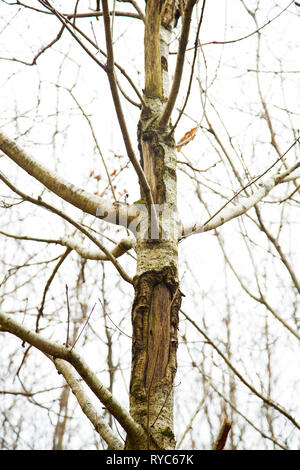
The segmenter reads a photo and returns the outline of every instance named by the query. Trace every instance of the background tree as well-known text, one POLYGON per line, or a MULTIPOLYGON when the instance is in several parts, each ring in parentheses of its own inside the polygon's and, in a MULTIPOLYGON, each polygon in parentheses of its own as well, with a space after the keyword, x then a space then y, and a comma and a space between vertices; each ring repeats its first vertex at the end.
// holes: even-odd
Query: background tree
POLYGON ((298 13, 293 1, 280 6, 272 1, 234 1, 227 12, 226 3, 190 0, 87 2, 38 1, 1 3, 2 122, 0 135, 2 196, 1 256, 2 269, 0 318, 1 332, 1 442, 3 448, 99 448, 122 449, 223 448, 227 437, 227 448, 296 448, 299 444, 297 355, 299 336, 299 222, 299 156, 297 122, 297 43, 298 13), (94 429, 82 419, 82 411, 94 429), (129 389, 129 412, 126 393, 129 389))

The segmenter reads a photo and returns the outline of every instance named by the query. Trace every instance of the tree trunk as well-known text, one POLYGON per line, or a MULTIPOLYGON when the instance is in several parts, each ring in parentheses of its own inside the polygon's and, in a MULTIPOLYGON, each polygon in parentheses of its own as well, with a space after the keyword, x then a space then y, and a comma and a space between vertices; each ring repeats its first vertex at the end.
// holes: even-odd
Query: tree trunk
POLYGON ((174 139, 169 136, 169 129, 159 129, 157 119, 163 111, 168 91, 168 41, 175 18, 176 1, 161 2, 148 0, 146 10, 145 33, 145 82, 144 99, 145 105, 142 111, 138 129, 138 134, 141 163, 152 192, 155 208, 145 210, 146 224, 139 226, 137 245, 137 273, 134 279, 135 297, 132 310, 133 337, 132 342, 132 365, 130 389, 130 412, 133 418, 145 428, 147 435, 147 442, 127 442, 127 449, 172 449, 175 445, 173 426, 173 387, 177 366, 176 356, 177 346, 178 312, 182 301, 178 281, 178 263, 177 256, 178 244, 176 198, 177 194, 176 179, 176 151, 174 139), (159 50, 159 60, 156 59, 159 50))

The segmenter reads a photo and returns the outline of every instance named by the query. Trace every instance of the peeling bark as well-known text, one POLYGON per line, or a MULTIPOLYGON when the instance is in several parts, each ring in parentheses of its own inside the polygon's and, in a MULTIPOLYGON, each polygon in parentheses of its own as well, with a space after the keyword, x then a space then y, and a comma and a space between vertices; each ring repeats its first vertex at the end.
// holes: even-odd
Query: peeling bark
MULTIPOLYGON (((149 218, 141 223, 136 245, 137 261, 137 272, 134 279, 135 297, 132 310, 133 339, 132 344, 132 363, 130 389, 130 415, 144 428, 147 437, 145 441, 134 442, 128 438, 126 448, 131 449, 173 449, 175 445, 173 429, 173 390, 177 364, 176 358, 177 346, 178 312, 182 301, 178 281, 178 254, 176 152, 175 142, 168 129, 158 128, 159 119, 163 111, 168 93, 168 45, 172 29, 176 22, 175 14, 180 3, 176 0, 169 0, 159 2, 148 0, 146 11, 145 44, 145 85, 144 102, 138 127, 138 136, 141 164, 152 192, 157 219, 159 223, 159 233, 153 233, 150 213, 144 215, 149 218), (151 23, 154 36, 148 35, 151 23), (155 64, 150 60, 153 53, 155 57, 155 64)), ((146 199, 141 188, 141 200, 146 199)))
MULTIPOLYGON (((178 313, 181 302, 181 294, 179 290, 176 273, 173 269, 166 268, 159 272, 148 272, 135 279, 135 297, 132 313, 133 336, 132 351, 132 368, 130 390, 130 408, 132 417, 145 429, 148 439, 143 444, 143 449, 174 449, 175 443, 173 432, 173 384, 177 367, 176 357, 177 347, 178 313)), ((133 443, 128 442, 127 448, 134 448, 133 443)))

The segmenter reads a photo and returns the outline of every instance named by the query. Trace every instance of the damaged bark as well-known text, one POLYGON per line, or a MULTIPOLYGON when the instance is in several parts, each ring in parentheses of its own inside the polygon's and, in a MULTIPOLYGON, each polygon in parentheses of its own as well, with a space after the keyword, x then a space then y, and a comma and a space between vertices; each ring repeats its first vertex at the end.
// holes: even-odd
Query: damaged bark
MULTIPOLYGON (((172 449, 175 445, 173 430, 173 385, 177 367, 176 356, 177 346, 178 313, 181 302, 181 296, 178 280, 178 237, 176 221, 176 164, 175 143, 173 139, 167 138, 163 132, 156 129, 153 123, 149 129, 142 113, 139 129, 141 162, 152 191, 159 227, 159 234, 153 233, 151 216, 149 217, 145 229, 139 232, 136 248, 137 256, 137 273, 134 279, 135 297, 132 312, 133 338, 132 349, 132 366, 130 390, 130 411, 132 416, 146 431, 147 441, 142 443, 142 449, 172 449)), ((137 448, 135 443, 127 442, 128 448, 137 448)))
MULTIPOLYGON (((178 245, 177 212, 176 150, 174 138, 170 133, 170 122, 163 128, 158 126, 168 95, 168 44, 171 32, 178 19, 180 2, 176 0, 157 1, 148 0, 146 10, 145 35, 145 87, 143 99, 144 103, 138 127, 138 138, 141 164, 151 190, 155 207, 145 211, 146 222, 139 232, 136 245, 137 259, 137 272, 134 279, 135 297, 132 310, 132 363, 130 389, 130 414, 146 431, 147 439, 142 442, 133 442, 127 439, 126 449, 173 449, 175 445, 173 421, 173 393, 177 362, 176 357, 177 345, 178 314, 181 303, 181 294, 178 281, 178 245), (159 233, 153 233, 151 215, 154 209, 159 225, 159 233)), ((141 200, 146 200, 141 188, 141 200)))

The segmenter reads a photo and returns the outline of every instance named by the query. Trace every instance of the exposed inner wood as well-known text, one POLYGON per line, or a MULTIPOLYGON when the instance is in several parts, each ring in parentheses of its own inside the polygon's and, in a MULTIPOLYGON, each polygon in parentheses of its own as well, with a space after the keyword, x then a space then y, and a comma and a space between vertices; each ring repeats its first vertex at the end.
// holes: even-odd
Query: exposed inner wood
POLYGON ((165 375, 169 359, 170 329, 170 318, 171 304, 172 300, 170 291, 166 285, 162 282, 154 287, 153 291, 149 318, 147 340, 147 365, 145 378, 147 391, 157 380, 162 379, 165 375))

